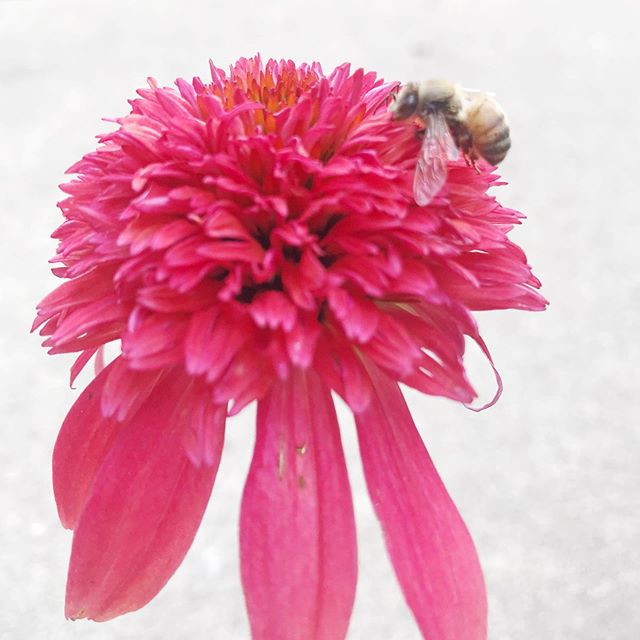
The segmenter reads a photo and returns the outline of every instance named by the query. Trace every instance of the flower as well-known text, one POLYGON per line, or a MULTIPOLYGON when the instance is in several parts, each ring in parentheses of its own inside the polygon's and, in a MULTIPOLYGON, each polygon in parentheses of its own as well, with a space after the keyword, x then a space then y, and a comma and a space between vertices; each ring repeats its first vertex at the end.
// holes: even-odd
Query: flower
POLYGON ((470 535, 433 466, 397 383, 469 404, 475 396, 462 364, 466 335, 487 353, 470 310, 508 308, 540 310, 546 306, 522 251, 506 237, 522 215, 499 204, 486 190, 498 180, 487 165, 478 173, 460 161, 450 162, 447 181, 438 197, 423 208, 414 204, 411 185, 420 143, 414 123, 391 121, 387 107, 397 86, 343 64, 326 77, 319 66, 256 58, 239 60, 228 75, 211 64, 212 82, 177 80, 177 90, 149 82, 114 131, 99 137, 100 146, 68 170, 79 176, 61 187, 68 197, 59 204, 65 220, 53 235, 59 242, 54 273, 67 280, 40 303, 36 322, 51 353, 79 352, 71 379, 95 356, 97 375, 71 408, 62 426, 53 454, 54 490, 62 524, 74 531, 66 594, 66 616, 102 621, 142 607, 158 593, 182 561, 196 533, 212 489, 222 450, 226 417, 257 399, 257 439, 242 502, 240 536, 242 577, 253 638, 264 640, 309 639, 336 640, 345 637, 354 597, 357 571, 355 526, 350 489, 331 392, 337 392, 353 410, 367 484, 401 588, 424 636, 433 640, 486 639, 486 595, 480 566, 470 535), (103 345, 120 340, 120 355, 104 367, 103 345))

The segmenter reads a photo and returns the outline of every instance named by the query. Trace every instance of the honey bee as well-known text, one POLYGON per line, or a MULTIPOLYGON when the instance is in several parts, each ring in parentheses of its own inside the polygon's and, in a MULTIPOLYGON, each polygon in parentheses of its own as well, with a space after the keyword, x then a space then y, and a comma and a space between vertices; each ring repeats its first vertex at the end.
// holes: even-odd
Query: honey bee
POLYGON ((414 181, 414 198, 419 206, 427 205, 440 190, 446 180, 448 160, 457 158, 458 150, 462 152, 468 164, 475 167, 478 159, 482 158, 492 165, 496 165, 504 159, 511 145, 509 128, 503 110, 489 94, 483 92, 463 89, 449 80, 438 79, 417 83, 408 83, 400 90, 390 108, 393 120, 407 119, 413 116, 419 118, 425 125, 423 141, 417 163, 414 181))

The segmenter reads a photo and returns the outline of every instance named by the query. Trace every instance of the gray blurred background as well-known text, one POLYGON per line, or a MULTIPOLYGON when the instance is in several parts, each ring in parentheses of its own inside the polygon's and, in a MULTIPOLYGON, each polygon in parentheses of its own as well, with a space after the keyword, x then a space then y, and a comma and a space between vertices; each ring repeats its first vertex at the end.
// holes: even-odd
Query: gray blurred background
MULTIPOLYGON (((60 422, 78 393, 67 386, 69 358, 47 356, 36 337, 27 335, 35 303, 55 285, 46 262, 55 250, 49 235, 61 220, 56 204, 64 170, 95 145, 93 135, 108 128, 99 118, 127 113, 127 101, 150 74, 166 85, 179 76, 207 75, 209 57, 221 67, 259 51, 265 56, 321 61, 326 71, 346 60, 399 81, 446 75, 468 86, 495 91, 511 119, 514 147, 501 172, 510 185, 499 190, 501 202, 525 212, 530 219, 511 236, 525 248, 552 306, 546 313, 494 312, 479 314, 480 325, 506 382, 505 395, 495 408, 477 415, 450 402, 408 393, 410 407, 444 479, 474 535, 485 570, 490 600, 490 637, 495 640, 634 640, 640 637, 640 512, 639 429, 640 283, 638 186, 640 10, 637 0, 611 0, 600 3, 490 0, 326 0, 320 4, 280 0, 265 2, 0 0, 0 241, 1 387, 0 478, 0 637, 35 639, 245 639, 248 634, 238 568, 237 522, 241 492, 253 442, 253 407, 232 422, 213 497, 200 531, 186 561, 160 595, 144 609, 109 623, 67 622, 62 613, 70 536, 58 523, 50 482, 50 456, 60 422)), ((350 416, 340 408, 358 521, 360 577, 349 639, 418 640, 418 631, 397 587, 363 483, 350 416)), ((492 393, 486 366, 470 353, 470 368, 485 394, 492 393)))

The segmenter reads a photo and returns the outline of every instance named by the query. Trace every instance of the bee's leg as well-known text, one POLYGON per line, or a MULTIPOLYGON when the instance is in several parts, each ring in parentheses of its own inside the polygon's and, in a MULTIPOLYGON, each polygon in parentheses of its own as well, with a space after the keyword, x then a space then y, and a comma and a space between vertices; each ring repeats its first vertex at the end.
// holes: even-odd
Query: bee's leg
POLYGON ((472 167, 475 172, 479 175, 483 172, 481 170, 480 172, 480 167, 478 167, 478 158, 479 157, 472 153, 467 161, 467 166, 472 167))
POLYGON ((466 149, 464 156, 467 166, 474 169, 477 174, 481 173, 478 163, 479 157, 472 145, 467 151, 466 149))
POLYGON ((474 154, 472 149, 461 149, 463 158, 467 167, 472 168, 478 172, 477 165, 477 159, 474 154))

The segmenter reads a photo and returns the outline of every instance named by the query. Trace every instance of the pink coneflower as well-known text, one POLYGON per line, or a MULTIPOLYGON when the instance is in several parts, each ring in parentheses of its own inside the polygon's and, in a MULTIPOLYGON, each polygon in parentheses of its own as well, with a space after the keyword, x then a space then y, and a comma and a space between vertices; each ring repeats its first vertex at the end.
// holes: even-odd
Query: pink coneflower
POLYGON ((68 170, 79 176, 61 188, 70 196, 59 204, 65 219, 54 235, 59 241, 54 274, 67 280, 40 303, 36 323, 51 353, 79 352, 72 379, 95 354, 98 374, 73 405, 62 426, 53 455, 54 489, 62 525, 74 530, 66 599, 66 616, 103 621, 141 607, 156 595, 181 563, 194 538, 210 496, 223 446, 225 419, 257 399, 257 438, 242 504, 240 535, 242 576, 253 638, 265 640, 338 640, 345 637, 354 597, 357 571, 355 526, 350 489, 331 392, 337 392, 354 412, 366 480, 401 588, 425 638, 432 640, 480 640, 486 638, 486 594, 474 543, 424 448, 397 383, 402 382, 423 392, 469 403, 476 397, 462 366, 465 335, 484 347, 470 310, 506 308, 539 310, 546 306, 522 251, 506 235, 522 216, 485 193, 498 179, 486 165, 479 174, 461 161, 451 163, 445 188, 427 207, 416 206, 411 190, 420 143, 413 123, 391 121, 387 106, 398 83, 385 84, 374 75, 342 65, 326 77, 319 66, 270 61, 264 66, 258 58, 240 60, 228 74, 211 65, 212 82, 177 80, 177 90, 148 82, 114 132, 100 136, 100 146, 68 170), (102 346, 120 340, 121 354, 102 369, 102 346))

